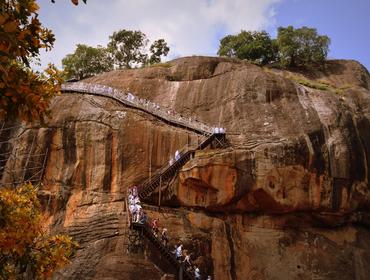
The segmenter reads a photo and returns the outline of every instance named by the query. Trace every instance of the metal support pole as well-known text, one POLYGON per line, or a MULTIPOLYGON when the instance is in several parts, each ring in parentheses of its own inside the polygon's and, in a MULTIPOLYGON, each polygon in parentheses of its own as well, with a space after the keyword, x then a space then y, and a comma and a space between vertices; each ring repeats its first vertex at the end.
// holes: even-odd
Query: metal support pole
POLYGON ((33 138, 33 139, 30 150, 28 154, 26 162, 24 168, 24 170, 22 178, 22 182, 26 181, 25 180, 25 177, 27 169, 27 166, 29 162, 31 155, 33 149, 36 136, 36 133, 33 138))
POLYGON ((151 138, 152 132, 150 127, 149 143, 149 180, 151 180, 151 175, 153 174, 151 174, 152 160, 151 162, 152 158, 152 143, 151 138))
POLYGON ((162 180, 162 176, 160 176, 159 189, 159 196, 158 207, 160 210, 161 204, 161 192, 162 180))
POLYGON ((179 272, 179 277, 178 278, 179 280, 183 280, 183 267, 184 266, 180 265, 179 272))
POLYGON ((48 155, 48 153, 49 149, 47 148, 45 153, 41 172, 39 179, 39 183, 43 182, 42 181, 45 169, 46 162, 48 155))

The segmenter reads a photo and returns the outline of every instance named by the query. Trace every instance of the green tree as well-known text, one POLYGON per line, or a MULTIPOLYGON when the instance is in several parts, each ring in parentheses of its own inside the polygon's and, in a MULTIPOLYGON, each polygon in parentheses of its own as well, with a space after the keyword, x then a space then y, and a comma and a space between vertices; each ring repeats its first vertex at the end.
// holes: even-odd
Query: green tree
POLYGON ((295 29, 292 25, 287 27, 279 27, 278 29, 277 44, 279 52, 279 60, 281 65, 285 67, 300 66, 307 66, 320 65, 326 58, 328 53, 330 41, 329 37, 325 35, 319 35, 315 28, 302 27, 295 29))
POLYGON ((110 40, 108 44, 108 49, 112 56, 114 63, 117 68, 126 68, 130 69, 134 66, 146 65, 147 64, 157 63, 161 61, 161 55, 167 56, 169 49, 164 39, 157 39, 150 47, 148 51, 147 47, 149 41, 144 33, 140 31, 133 31, 124 29, 119 31, 115 32, 110 36, 110 40), (148 53, 151 53, 151 55, 148 59, 148 53))
POLYGON ((0 188, 0 279, 45 279, 50 277, 55 269, 59 268, 70 262, 69 259, 77 248, 78 245, 72 241, 70 237, 63 235, 47 235, 43 229, 41 209, 35 188, 30 184, 26 184, 17 188, 0 188))
POLYGON ((50 30, 42 26, 37 16, 38 6, 34 0, 9 0, 5 1, 0 1, 0 119, 18 118, 26 121, 41 120, 47 111, 48 103, 55 93, 59 91, 60 85, 62 81, 60 73, 54 66, 50 65, 44 73, 34 72, 29 65, 29 61, 38 57, 40 49, 50 50, 53 46, 54 36, 50 30))
POLYGON ((108 44, 108 48, 111 53, 115 63, 118 68, 132 68, 132 64, 140 64, 146 62, 147 56, 144 52, 147 45, 148 41, 145 34, 140 31, 122 30, 115 32, 109 37, 110 41, 108 44))
POLYGON ((148 63, 151 64, 160 63, 161 61, 161 56, 167 56, 168 53, 170 49, 164 39, 159 39, 155 41, 154 41, 150 47, 150 52, 151 54, 148 63))
POLYGON ((67 79, 76 79, 80 80, 103 72, 107 72, 113 70, 113 62, 106 48, 99 46, 96 48, 92 47, 82 44, 78 44, 76 49, 73 54, 68 54, 64 59, 63 57, 62 63, 67 79))
POLYGON ((268 33, 264 31, 258 32, 246 31, 242 30, 239 34, 235 35, 229 35, 225 37, 220 40, 220 46, 218 51, 218 55, 223 56, 235 57, 241 59, 246 59, 259 62, 263 64, 269 63, 275 59, 275 51, 273 42, 270 37, 268 33))

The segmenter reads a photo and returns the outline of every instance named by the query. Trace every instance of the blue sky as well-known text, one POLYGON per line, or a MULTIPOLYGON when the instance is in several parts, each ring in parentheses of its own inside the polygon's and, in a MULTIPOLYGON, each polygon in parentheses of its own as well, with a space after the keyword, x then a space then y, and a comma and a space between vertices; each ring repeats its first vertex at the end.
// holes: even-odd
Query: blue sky
MULTIPOLYGON (((278 26, 283 26, 292 25, 297 27, 304 26, 316 27, 319 33, 328 35, 331 39, 329 58, 355 59, 359 61, 363 64, 370 70, 370 0, 327 0, 289 0, 280 2, 276 7, 276 12, 275 19, 278 26)), ((270 34, 276 33, 276 29, 270 27, 268 30, 270 34)))
POLYGON ((57 37, 54 49, 50 52, 41 55, 43 65, 52 62, 61 67, 61 59, 67 54, 73 52, 77 43, 87 44, 93 46, 107 44, 109 35, 120 29, 140 30, 147 34, 150 39, 164 38, 169 44, 171 48, 169 59, 181 56, 192 55, 216 55, 219 41, 225 35, 237 33, 242 29, 249 30, 267 30, 274 38, 278 26, 292 25, 296 27, 307 26, 317 28, 319 33, 328 35, 332 40, 329 57, 333 58, 356 59, 370 69, 370 0, 185 0, 88 0, 87 5, 81 4, 76 7, 68 0, 56 0, 55 5, 49 0, 39 0, 40 10, 40 18, 44 26, 51 28, 57 37))

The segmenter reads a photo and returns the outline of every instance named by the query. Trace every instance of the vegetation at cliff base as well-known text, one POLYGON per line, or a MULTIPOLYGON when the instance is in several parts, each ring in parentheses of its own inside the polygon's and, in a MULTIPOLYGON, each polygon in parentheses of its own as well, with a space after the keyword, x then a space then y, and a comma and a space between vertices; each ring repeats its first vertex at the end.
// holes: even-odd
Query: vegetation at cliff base
MULTIPOLYGON (((41 49, 50 50, 54 42, 54 36, 50 30, 42 26, 38 18, 38 6, 35 0, 7 0, 0 2, 0 120, 5 121, 12 119, 22 120, 28 122, 41 121, 48 112, 48 106, 51 99, 59 91, 62 80, 61 72, 51 65, 42 73, 31 69, 30 64, 37 60, 41 49)), ((16 188, 8 188, 0 186, 0 279, 40 279, 49 278, 54 270, 68 263, 77 245, 71 238, 65 235, 49 235, 43 228, 41 209, 36 190, 30 183, 16 188)))
POLYGON ((279 27, 277 31, 277 38, 272 40, 267 32, 263 31, 259 32, 243 31, 235 35, 228 35, 221 39, 218 55, 223 56, 235 57, 241 59, 247 59, 264 65, 270 63, 275 62, 284 67, 308 67, 321 65, 326 60, 329 48, 330 40, 328 36, 318 34, 316 29, 307 27, 296 28, 289 26, 287 27, 279 27))
POLYGON ((0 279, 22 279, 26 276, 33 279, 42 279, 49 278, 54 270, 68 263, 70 258, 77 247, 76 243, 72 241, 70 237, 63 235, 47 235, 43 229, 41 209, 35 188, 30 184, 26 184, 17 188, 0 188, 0 279))

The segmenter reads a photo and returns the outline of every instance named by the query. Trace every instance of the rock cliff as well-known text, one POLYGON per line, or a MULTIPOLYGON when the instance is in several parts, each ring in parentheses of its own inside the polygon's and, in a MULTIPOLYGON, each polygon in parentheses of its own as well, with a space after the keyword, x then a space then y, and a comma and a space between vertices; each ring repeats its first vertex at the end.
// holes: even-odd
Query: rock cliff
MULTIPOLYGON (((210 148, 198 152, 162 190, 161 210, 148 208, 149 217, 159 217, 160 225, 168 228, 172 245, 180 240, 191 254, 193 262, 199 265, 203 276, 212 275, 214 279, 368 279, 370 275, 370 186, 370 76, 366 69, 354 61, 329 61, 323 70, 290 72, 225 58, 187 57, 156 66, 142 69, 115 71, 88 79, 83 82, 108 85, 123 90, 210 125, 225 127, 230 145, 225 148, 210 148)), ((40 193, 45 211, 46 223, 53 232, 67 232, 78 240, 81 247, 70 265, 55 274, 55 279, 159 279, 165 274, 176 274, 149 243, 144 243, 144 252, 127 253, 127 218, 123 201, 128 187, 142 182, 168 161, 171 156, 184 145, 201 141, 202 137, 193 132, 167 124, 149 114, 125 106, 107 98, 73 93, 64 93, 54 99, 51 105, 52 114, 46 124, 13 129, 12 134, 19 134, 4 151, 16 147, 33 153, 49 149, 40 193), (37 138, 37 145, 32 145, 33 136, 37 138)), ((156 192, 147 202, 154 204, 158 201, 156 192)), ((3 173, 3 183, 10 179, 3 173)))

